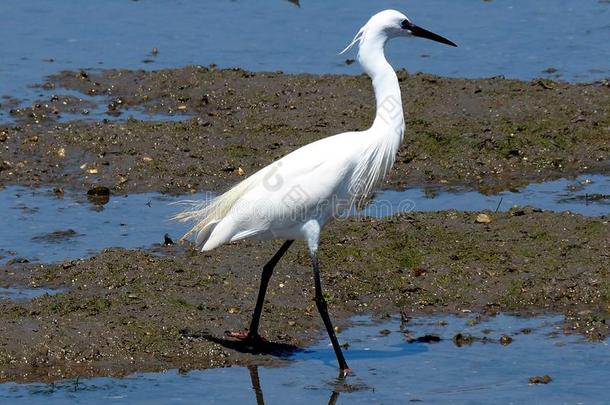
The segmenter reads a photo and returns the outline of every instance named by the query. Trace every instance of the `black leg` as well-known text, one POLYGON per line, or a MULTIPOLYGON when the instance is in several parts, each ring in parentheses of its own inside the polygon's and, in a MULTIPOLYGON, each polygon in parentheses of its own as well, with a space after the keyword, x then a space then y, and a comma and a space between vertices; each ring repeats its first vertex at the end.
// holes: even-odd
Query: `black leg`
POLYGON ((314 274, 315 290, 315 298, 317 307, 326 328, 338 361, 341 371, 345 374, 350 371, 344 357, 335 334, 334 329, 327 311, 327 304, 322 291, 318 262, 316 254, 312 254, 312 261, 314 274))
POLYGON ((258 296, 248 335, 251 338, 257 338, 260 318, 269 281, 276 265, 292 244, 294 240, 287 240, 263 268, 258 296))

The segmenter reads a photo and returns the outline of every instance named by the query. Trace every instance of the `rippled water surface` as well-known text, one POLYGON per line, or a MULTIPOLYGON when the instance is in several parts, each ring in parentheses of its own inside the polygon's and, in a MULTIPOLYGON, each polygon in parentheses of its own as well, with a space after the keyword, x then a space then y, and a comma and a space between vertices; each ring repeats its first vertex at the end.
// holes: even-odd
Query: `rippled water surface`
MULTIPOLYGON (((10 186, 0 191, 0 212, 10 213, 2 221, 3 230, 0 234, 0 263, 21 258, 31 261, 52 262, 83 257, 94 254, 107 247, 144 248, 163 243, 165 233, 177 240, 187 229, 187 225, 170 221, 171 217, 184 208, 174 203, 185 199, 156 193, 147 193, 112 196, 106 205, 98 205, 88 200, 86 196, 69 192, 62 196, 55 195, 51 189, 32 189, 16 186, 10 186)), ((588 216, 610 215, 610 175, 584 175, 574 179, 564 179, 544 183, 532 184, 521 190, 488 196, 475 192, 451 192, 438 189, 425 189, 415 188, 402 191, 386 191, 378 193, 374 201, 363 211, 356 214, 382 217, 408 211, 434 211, 452 209, 469 211, 494 210, 504 211, 514 206, 531 206, 554 211, 569 211, 588 216)), ((211 197, 207 192, 188 197, 194 199, 205 199, 211 197)))
POLYGON ((0 4, 0 34, 3 38, 0 94, 29 99, 36 98, 36 90, 26 86, 41 82, 46 75, 66 69, 101 68, 157 69, 195 64, 217 64, 222 67, 240 67, 251 70, 297 72, 358 74, 361 70, 357 64, 347 66, 345 59, 355 57, 354 53, 338 55, 370 15, 385 8, 393 8, 406 12, 414 22, 451 39, 460 45, 457 49, 420 39, 396 40, 389 43, 388 54, 395 67, 450 76, 479 77, 502 75, 512 78, 528 79, 544 76, 570 81, 590 81, 610 76, 610 3, 605 0, 505 0, 499 1, 411 0, 407 2, 400 0, 332 2, 317 0, 302 0, 300 8, 285 0, 147 1, 110 0, 102 2, 71 0, 52 2, 44 0, 3 0, 0 4), (158 49, 158 55, 151 54, 153 47, 158 49))
POLYGON ((607 373, 610 368, 610 356, 607 344, 586 342, 581 337, 562 334, 561 317, 541 317, 529 318, 501 315, 478 323, 473 316, 459 318, 454 316, 412 319, 403 324, 395 317, 381 323, 365 318, 355 319, 353 327, 339 334, 339 341, 350 344, 345 354, 355 373, 344 380, 337 379, 337 370, 332 349, 324 339, 309 349, 291 356, 288 366, 248 368, 236 367, 179 373, 173 370, 163 373, 138 373, 123 379, 107 378, 61 381, 54 384, 0 384, 0 398, 1 402, 54 405, 67 403, 88 404, 180 404, 203 403, 274 404, 284 403, 299 404, 407 403, 422 402, 427 404, 522 403, 552 404, 561 403, 602 404, 607 400, 607 373), (545 375, 552 379, 548 384, 532 385, 528 378, 545 375), (458 345, 455 336, 460 333, 475 338, 472 344, 458 345), (426 340, 437 343, 422 343, 426 340))

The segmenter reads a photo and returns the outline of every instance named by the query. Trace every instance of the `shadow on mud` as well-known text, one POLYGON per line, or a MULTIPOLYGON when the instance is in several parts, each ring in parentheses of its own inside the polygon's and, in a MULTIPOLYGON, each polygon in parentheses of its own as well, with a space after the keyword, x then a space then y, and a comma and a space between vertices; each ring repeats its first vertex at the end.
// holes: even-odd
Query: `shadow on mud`
POLYGON ((235 350, 241 353, 257 354, 272 355, 286 358, 297 352, 303 351, 302 349, 296 346, 291 344, 272 342, 266 340, 258 341, 255 344, 249 341, 226 337, 220 337, 212 335, 206 332, 196 332, 189 329, 185 329, 180 332, 184 338, 198 340, 203 339, 220 345, 227 349, 235 350))

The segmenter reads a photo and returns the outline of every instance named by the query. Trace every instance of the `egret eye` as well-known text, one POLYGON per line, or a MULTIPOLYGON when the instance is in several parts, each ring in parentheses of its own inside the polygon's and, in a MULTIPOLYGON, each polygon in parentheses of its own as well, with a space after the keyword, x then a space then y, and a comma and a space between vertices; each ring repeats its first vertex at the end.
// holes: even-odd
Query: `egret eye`
POLYGON ((414 26, 413 25, 409 20, 406 19, 401 22, 401 28, 404 29, 410 29, 414 26))

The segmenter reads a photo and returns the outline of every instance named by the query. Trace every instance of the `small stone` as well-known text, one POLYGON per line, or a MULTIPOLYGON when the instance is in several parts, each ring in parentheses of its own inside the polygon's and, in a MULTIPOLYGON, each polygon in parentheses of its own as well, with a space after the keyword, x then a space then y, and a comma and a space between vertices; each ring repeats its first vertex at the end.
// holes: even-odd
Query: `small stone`
POLYGON ((238 167, 237 171, 237 175, 239 176, 243 176, 245 175, 245 171, 240 167, 238 167))
POLYGON ((109 196, 110 194, 110 189, 107 187, 101 186, 97 186, 92 188, 87 191, 87 195, 92 196, 109 196))
POLYGON ((552 381, 552 378, 548 375, 545 375, 541 376, 533 376, 528 379, 529 384, 547 384, 552 381))
POLYGON ((231 314, 235 314, 239 312, 239 308, 235 307, 230 307, 228 310, 229 313, 231 314))
POLYGON ((17 258, 11 259, 6 262, 6 265, 21 264, 25 263, 29 263, 29 261, 27 258, 19 257, 17 258))
POLYGON ((418 343, 431 344, 438 343, 442 340, 441 339, 438 335, 430 334, 425 334, 427 335, 420 336, 416 338, 406 336, 408 344, 409 343, 418 343))
POLYGON ((491 218, 488 214, 480 213, 482 214, 478 214, 475 220, 476 223, 479 223, 486 224, 491 222, 491 218))
POLYGON ((339 326, 335 326, 334 329, 335 333, 341 333, 341 329, 342 330, 339 326))
POLYGON ((420 267, 416 267, 411 270, 411 274, 415 277, 418 277, 426 274, 426 269, 420 267))
POLYGON ((288 325, 292 327, 296 325, 296 322, 291 320, 292 321, 288 321, 288 325))
POLYGON ((59 157, 64 158, 66 155, 65 148, 62 147, 58 149, 57 152, 56 152, 59 157))
POLYGON ((452 339, 452 340, 457 347, 461 347, 465 345, 470 345, 477 339, 471 335, 464 334, 460 333, 457 333, 452 339))
POLYGON ((500 344, 505 346, 511 344, 513 340, 510 336, 506 335, 502 335, 500 339, 500 344))
POLYGON ((110 191, 108 187, 100 186, 96 186, 87 191, 87 199, 91 202, 96 205, 104 205, 109 202, 110 196, 110 191))
POLYGON ((145 156, 141 159, 146 162, 151 162, 153 159, 152 158, 148 156, 145 156))

